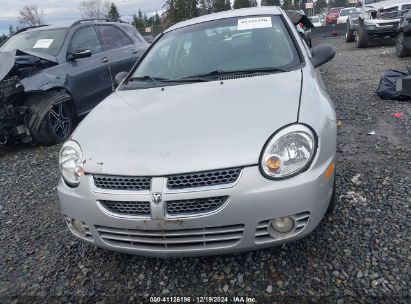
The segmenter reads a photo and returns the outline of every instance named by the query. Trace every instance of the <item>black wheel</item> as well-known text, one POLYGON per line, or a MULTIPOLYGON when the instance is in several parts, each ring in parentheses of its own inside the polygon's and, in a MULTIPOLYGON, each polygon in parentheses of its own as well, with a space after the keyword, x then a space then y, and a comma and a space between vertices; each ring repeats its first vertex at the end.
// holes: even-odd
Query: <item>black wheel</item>
POLYGON ((37 95, 30 100, 30 110, 31 114, 30 117, 29 130, 34 142, 41 145, 53 145, 67 140, 71 134, 73 123, 73 113, 70 104, 71 98, 67 93, 57 92, 50 92, 44 95, 37 95))
POLYGON ((326 216, 330 216, 334 211, 336 206, 337 201, 336 194, 336 177, 335 175, 334 180, 333 190, 329 205, 326 212, 326 216))
POLYGON ((354 42, 355 38, 354 32, 351 28, 349 21, 348 20, 347 25, 346 38, 346 42, 349 43, 354 42))
POLYGON ((405 45, 404 40, 404 35, 402 32, 398 34, 396 42, 396 55, 401 58, 409 55, 409 52, 405 45))
POLYGON ((366 48, 368 45, 369 38, 368 34, 365 29, 365 25, 361 22, 360 21, 358 26, 357 43, 357 47, 360 48, 366 48))

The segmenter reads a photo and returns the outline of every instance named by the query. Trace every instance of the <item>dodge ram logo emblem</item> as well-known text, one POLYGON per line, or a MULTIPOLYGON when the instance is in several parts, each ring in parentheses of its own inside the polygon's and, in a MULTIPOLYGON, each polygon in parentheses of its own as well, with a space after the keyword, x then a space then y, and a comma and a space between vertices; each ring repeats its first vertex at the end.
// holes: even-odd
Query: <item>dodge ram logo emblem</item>
POLYGON ((152 200, 155 204, 159 204, 162 200, 162 194, 160 193, 153 193, 152 196, 152 200))

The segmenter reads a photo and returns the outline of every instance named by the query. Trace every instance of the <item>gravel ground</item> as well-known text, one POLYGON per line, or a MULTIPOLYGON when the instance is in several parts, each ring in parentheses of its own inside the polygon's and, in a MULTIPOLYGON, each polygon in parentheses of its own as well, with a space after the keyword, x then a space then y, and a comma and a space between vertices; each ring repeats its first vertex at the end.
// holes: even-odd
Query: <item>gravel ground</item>
POLYGON ((56 206, 56 186, 59 176, 57 168, 58 147, 39 147, 25 146, 0 149, 0 302, 46 302, 45 298, 54 302, 148 302, 150 296, 254 296, 258 302, 285 302, 376 303, 409 303, 411 290, 410 170, 411 107, 409 102, 382 101, 374 93, 381 74, 387 68, 405 69, 411 60, 395 58, 393 45, 371 47, 367 49, 356 49, 355 44, 345 44, 342 38, 327 41, 337 47, 336 59, 321 68, 328 91, 335 103, 338 117, 342 123, 339 133, 337 174, 338 206, 332 217, 325 220, 311 235, 300 241, 269 249, 235 255, 165 260, 126 255, 102 250, 80 243, 70 235, 56 206), (402 112, 404 117, 394 118, 392 113, 402 112), (375 130, 375 136, 366 134, 375 130))

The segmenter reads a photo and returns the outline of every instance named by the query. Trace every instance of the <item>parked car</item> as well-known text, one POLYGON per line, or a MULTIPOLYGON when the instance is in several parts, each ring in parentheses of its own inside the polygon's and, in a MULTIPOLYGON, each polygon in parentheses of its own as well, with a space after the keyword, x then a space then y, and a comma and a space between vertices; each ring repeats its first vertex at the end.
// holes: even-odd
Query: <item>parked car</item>
POLYGON ((363 1, 359 1, 357 5, 361 10, 361 14, 359 15, 357 37, 357 47, 362 48, 367 47, 370 39, 387 37, 389 38, 393 38, 397 36, 399 28, 400 19, 404 13, 411 9, 411 0, 382 0, 378 1, 372 0, 365 0, 363 1))
POLYGON ((281 9, 276 7, 258 7, 210 14, 179 23, 166 30, 152 45, 114 93, 96 107, 83 121, 60 151, 60 166, 62 177, 58 190, 61 211, 71 232, 78 238, 89 244, 112 250, 159 257, 216 254, 248 250, 276 245, 301 238, 312 232, 335 203, 334 170, 336 151, 336 120, 334 107, 326 92, 317 67, 335 57, 335 47, 323 45, 308 49, 281 9))
POLYGON ((341 10, 344 8, 342 7, 338 7, 336 8, 330 8, 326 15, 326 25, 332 24, 336 24, 341 10))
POLYGON ((13 139, 45 145, 52 145, 66 140, 71 134, 74 118, 85 114, 113 91, 113 78, 120 71, 129 70, 142 54, 148 45, 139 33, 130 25, 124 23, 89 20, 80 20, 69 26, 45 26, 28 28, 21 30, 6 41, 0 48, 0 143, 4 144, 13 139))
POLYGON ((398 57, 405 57, 410 55, 411 51, 411 10, 410 10, 404 14, 400 21, 400 24, 397 38, 396 43, 396 53, 398 57))
POLYGON ((354 42, 355 40, 355 36, 358 29, 358 23, 359 17, 361 14, 361 9, 359 8, 355 8, 349 13, 347 21, 346 40, 347 43, 354 42))
POLYGON ((349 14, 353 12, 356 9, 354 8, 345 8, 341 10, 339 16, 337 20, 337 24, 347 23, 348 18, 349 14))
POLYGON ((322 24, 320 18, 317 16, 313 16, 309 17, 309 18, 312 23, 314 27, 318 27, 322 26, 322 24))

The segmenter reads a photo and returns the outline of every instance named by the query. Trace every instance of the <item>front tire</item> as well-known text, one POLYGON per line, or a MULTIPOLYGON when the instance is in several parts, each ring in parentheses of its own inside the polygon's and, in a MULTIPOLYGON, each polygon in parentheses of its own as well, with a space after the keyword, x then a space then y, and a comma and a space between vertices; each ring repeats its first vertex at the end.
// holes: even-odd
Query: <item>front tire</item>
POLYGON ((352 30, 349 22, 347 22, 346 40, 347 43, 350 43, 355 41, 355 38, 354 31, 352 30))
POLYGON ((360 22, 358 26, 357 45, 358 48, 366 48, 368 45, 369 37, 367 32, 366 32, 364 23, 360 22))
POLYGON ((60 143, 68 139, 71 134, 73 123, 73 113, 70 104, 71 98, 67 93, 61 92, 49 92, 45 94, 37 96, 30 101, 30 112, 31 112, 29 125, 28 123, 30 133, 34 142, 40 145, 52 145, 60 143))
POLYGON ((405 45, 404 40, 405 38, 403 33, 402 32, 398 34, 396 42, 396 55, 401 58, 405 57, 409 55, 409 52, 405 45))
POLYGON ((337 200, 336 193, 336 176, 334 176, 334 180, 332 196, 330 200, 329 206, 328 207, 326 211, 326 217, 330 216, 334 211, 336 207, 337 200))

